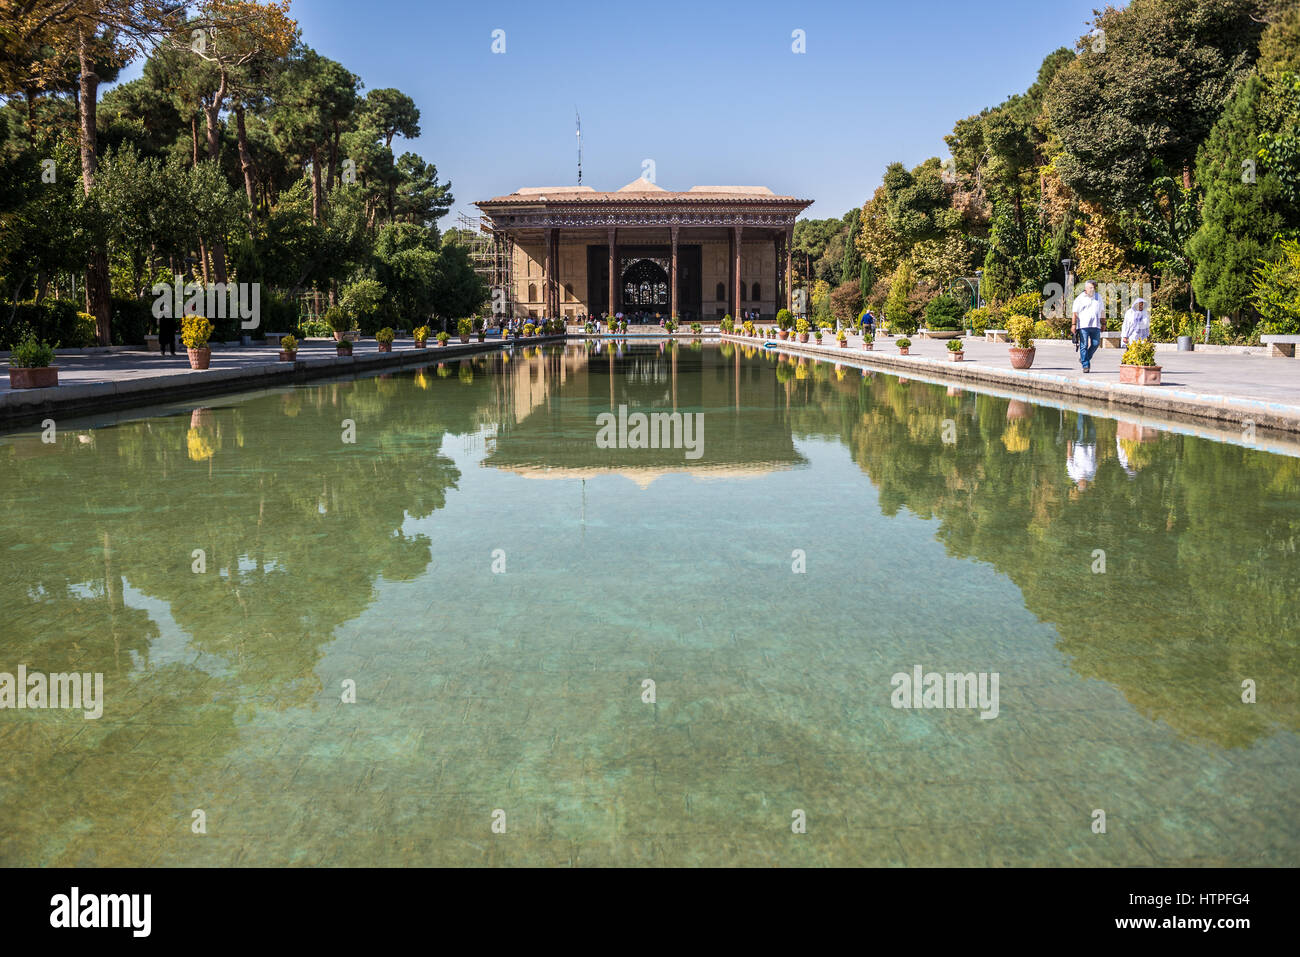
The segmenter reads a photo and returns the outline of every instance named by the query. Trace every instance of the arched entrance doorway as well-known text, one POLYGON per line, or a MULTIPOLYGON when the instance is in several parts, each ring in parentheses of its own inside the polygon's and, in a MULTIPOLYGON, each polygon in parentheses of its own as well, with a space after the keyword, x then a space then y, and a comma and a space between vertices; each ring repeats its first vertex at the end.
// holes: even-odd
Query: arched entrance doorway
POLYGON ((622 277, 622 304, 624 312, 666 312, 670 304, 669 277, 667 269, 654 259, 643 258, 635 261, 624 270, 622 277))

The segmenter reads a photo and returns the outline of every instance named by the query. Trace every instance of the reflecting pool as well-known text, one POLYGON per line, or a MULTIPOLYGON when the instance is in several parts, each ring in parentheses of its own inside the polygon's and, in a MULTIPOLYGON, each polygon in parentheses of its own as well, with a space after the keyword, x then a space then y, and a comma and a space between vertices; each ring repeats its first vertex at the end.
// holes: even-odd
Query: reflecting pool
POLYGON ((1299 860, 1300 459, 1090 415, 725 344, 515 349, 388 375, 230 397, 102 426, 72 422, 0 437, 0 673, 103 673, 103 715, 14 704, 0 710, 0 865, 1283 865, 1299 860), (695 417, 698 456, 680 442, 672 412, 695 417), (946 675, 998 694, 981 705, 946 675))

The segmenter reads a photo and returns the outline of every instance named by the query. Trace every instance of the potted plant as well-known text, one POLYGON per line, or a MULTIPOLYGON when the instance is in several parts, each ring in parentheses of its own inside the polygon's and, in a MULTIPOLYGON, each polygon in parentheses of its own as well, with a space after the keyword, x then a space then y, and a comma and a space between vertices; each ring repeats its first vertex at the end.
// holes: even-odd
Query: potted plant
POLYGON ((353 345, 350 339, 340 339, 336 341, 336 352, 339 357, 351 357, 353 352, 353 345))
POLYGON ((195 370, 205 370, 209 368, 211 353, 208 342, 214 329, 213 324, 204 316, 187 316, 182 319, 182 341, 186 348, 191 368, 195 370))
POLYGON ((789 309, 783 308, 777 311, 776 320, 779 338, 782 340, 788 340, 790 333, 789 331, 793 325, 793 316, 789 309))
POLYGON ((440 331, 437 335, 437 340, 440 347, 446 347, 450 337, 448 333, 444 331, 440 331))
POLYGON ((802 343, 808 342, 810 326, 806 318, 801 318, 796 321, 795 328, 798 334, 798 341, 802 343))
POLYGON ((282 362, 295 362, 298 349, 298 340, 292 335, 286 335, 281 339, 279 360, 282 362))
POLYGON ((427 349, 427 340, 430 333, 430 328, 426 325, 420 325, 412 332, 416 349, 427 349))
POLYGON ((1014 315, 1007 320, 1007 335, 1012 344, 1009 348, 1011 366, 1015 369, 1027 369, 1032 367, 1036 352, 1033 341, 1034 323, 1028 316, 1014 315))
POLYGON ((392 352, 392 348, 395 337, 395 331, 390 327, 385 327, 376 332, 375 337, 378 344, 378 351, 382 353, 385 352, 392 352))
POLYGON ((823 341, 823 331, 821 327, 819 327, 815 331, 814 336, 816 344, 821 345, 823 341))
POLYGON ((473 321, 473 327, 479 342, 484 342, 486 338, 486 329, 484 320, 480 318, 475 318, 473 321))
POLYGON ((1150 340, 1134 339, 1129 344, 1121 360, 1120 373, 1121 384, 1146 385, 1161 385, 1161 367, 1155 364, 1155 345, 1150 340))
POLYGON ((734 321, 728 313, 720 322, 720 327, 723 332, 729 334, 733 332, 734 328, 734 321))
POLYGON ((336 341, 342 341, 347 333, 352 329, 353 324, 351 319, 341 307, 336 305, 329 308, 325 314, 325 319, 332 331, 336 341))
POLYGON ((692 322, 691 326, 691 330, 694 336, 699 337, 702 332, 702 324, 698 322, 692 322))
POLYGON ((905 338, 899 338, 896 342, 900 355, 908 356, 911 343, 909 339, 905 338))
POLYGON ((13 347, 10 360, 10 388, 16 390, 54 387, 58 385, 58 368, 52 365, 57 345, 52 347, 47 342, 38 342, 33 333, 29 333, 13 347))
POLYGON ((947 345, 950 361, 959 362, 964 360, 963 342, 960 338, 948 339, 947 345))
POLYGON ((594 334, 594 326, 592 322, 586 322, 584 326, 584 332, 586 335, 590 335, 594 334))
POLYGON ((536 328, 533 323, 529 322, 524 325, 523 330, 523 337, 531 337, 535 334, 536 328))
POLYGON ((848 344, 848 339, 846 330, 840 329, 837 334, 837 340, 839 348, 847 348, 848 344))
POLYGON ((473 331, 473 324, 471 320, 467 318, 463 318, 457 321, 457 332, 462 343, 468 343, 470 340, 470 336, 473 331))

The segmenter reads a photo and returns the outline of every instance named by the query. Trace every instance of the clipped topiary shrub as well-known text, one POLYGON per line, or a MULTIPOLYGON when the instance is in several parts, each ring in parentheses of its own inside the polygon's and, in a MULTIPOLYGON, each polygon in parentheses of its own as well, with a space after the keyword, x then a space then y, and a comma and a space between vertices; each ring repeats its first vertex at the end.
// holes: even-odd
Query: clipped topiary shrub
POLYGON ((927 329, 945 331, 957 330, 962 328, 963 304, 953 297, 948 295, 940 295, 931 300, 925 307, 925 317, 927 329))

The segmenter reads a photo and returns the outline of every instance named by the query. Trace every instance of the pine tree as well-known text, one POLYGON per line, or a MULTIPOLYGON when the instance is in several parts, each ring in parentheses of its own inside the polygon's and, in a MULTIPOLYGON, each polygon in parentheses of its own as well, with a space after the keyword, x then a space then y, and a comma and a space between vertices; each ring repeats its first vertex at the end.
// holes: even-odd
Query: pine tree
POLYGON ((1195 265, 1193 285, 1198 301, 1218 315, 1238 316, 1249 307, 1253 273, 1260 262, 1272 262, 1278 258, 1277 234, 1287 226, 1280 179, 1258 162, 1259 135, 1263 130, 1267 81, 1256 75, 1246 81, 1213 128, 1198 157, 1197 178, 1206 189, 1202 224, 1187 246, 1195 265))

